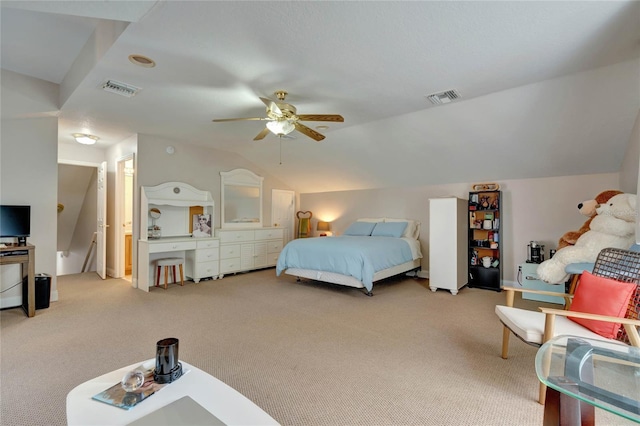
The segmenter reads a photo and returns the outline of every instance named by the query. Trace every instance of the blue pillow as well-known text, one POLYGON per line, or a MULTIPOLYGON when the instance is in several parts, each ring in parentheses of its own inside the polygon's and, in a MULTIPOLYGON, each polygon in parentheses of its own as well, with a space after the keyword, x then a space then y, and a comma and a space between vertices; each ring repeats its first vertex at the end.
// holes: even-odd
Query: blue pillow
POLYGON ((354 222, 345 230, 344 235, 357 236, 370 236, 372 231, 376 225, 376 223, 368 222, 354 222))
POLYGON ((377 223, 370 236, 377 236, 392 237, 401 238, 407 226, 407 222, 381 222, 377 223))

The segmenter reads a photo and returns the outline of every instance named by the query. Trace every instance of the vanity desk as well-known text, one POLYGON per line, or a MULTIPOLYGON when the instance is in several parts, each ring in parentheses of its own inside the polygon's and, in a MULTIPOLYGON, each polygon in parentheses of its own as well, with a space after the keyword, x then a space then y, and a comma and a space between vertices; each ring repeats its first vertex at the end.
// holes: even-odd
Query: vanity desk
POLYGON ((193 229, 193 216, 197 214, 210 215, 211 228, 214 222, 214 202, 209 191, 201 191, 183 182, 168 182, 157 186, 142 187, 141 196, 140 238, 138 242, 138 288, 149 292, 149 283, 153 283, 154 273, 153 265, 157 259, 169 257, 181 257, 185 259, 185 276, 197 283, 204 278, 219 278, 219 239, 213 236, 213 229, 210 229, 210 237, 192 237, 193 229))

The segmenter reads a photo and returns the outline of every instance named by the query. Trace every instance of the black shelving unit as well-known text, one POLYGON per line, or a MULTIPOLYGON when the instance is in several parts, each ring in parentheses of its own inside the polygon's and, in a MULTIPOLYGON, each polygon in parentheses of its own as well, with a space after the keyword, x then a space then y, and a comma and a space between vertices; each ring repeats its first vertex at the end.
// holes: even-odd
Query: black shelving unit
POLYGON ((501 214, 501 202, 502 198, 501 191, 479 191, 469 193, 468 244, 468 287, 480 288, 497 291, 501 291, 502 273, 503 268, 502 261, 502 252, 503 236, 501 230, 502 221, 501 214))

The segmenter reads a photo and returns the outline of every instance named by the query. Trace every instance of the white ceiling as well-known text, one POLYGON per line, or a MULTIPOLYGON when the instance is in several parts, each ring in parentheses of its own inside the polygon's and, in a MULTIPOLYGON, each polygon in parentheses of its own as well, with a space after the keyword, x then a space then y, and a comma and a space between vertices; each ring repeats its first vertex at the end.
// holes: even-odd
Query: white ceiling
MULTIPOLYGON (((61 1, 57 2, 1 1, 1 67, 61 85, 59 142, 69 143, 73 132, 90 132, 101 138, 97 146, 106 147, 139 132, 236 152, 301 192, 436 184, 619 171, 640 104, 640 1, 499 2, 415 1, 400 2, 152 1, 61 1), (265 124, 259 121, 212 123, 213 118, 264 117, 264 106, 258 96, 271 97, 279 88, 289 91, 288 101, 302 114, 342 114, 345 123, 333 123, 320 144, 297 132, 282 141, 282 165, 278 138, 270 134, 261 143, 252 140, 265 124), (143 88, 137 96, 128 99, 99 89, 108 78, 143 88), (459 90, 461 100, 435 108, 424 95, 451 89, 459 90), (127 61, 130 53, 152 57, 158 66, 144 69, 127 61), (119 36, 100 30, 107 20, 130 22, 119 36), (87 66, 87 40, 94 47, 87 66)), ((307 122, 310 127, 325 123, 307 122)))

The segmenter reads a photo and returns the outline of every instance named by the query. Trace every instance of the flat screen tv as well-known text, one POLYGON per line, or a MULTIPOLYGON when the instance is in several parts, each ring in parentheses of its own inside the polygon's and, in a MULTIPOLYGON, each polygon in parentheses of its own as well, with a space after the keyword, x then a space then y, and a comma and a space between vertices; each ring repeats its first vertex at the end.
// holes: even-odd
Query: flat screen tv
POLYGON ((17 238, 20 245, 26 244, 26 237, 30 237, 30 206, 26 205, 0 205, 0 237, 12 237, 17 238))

